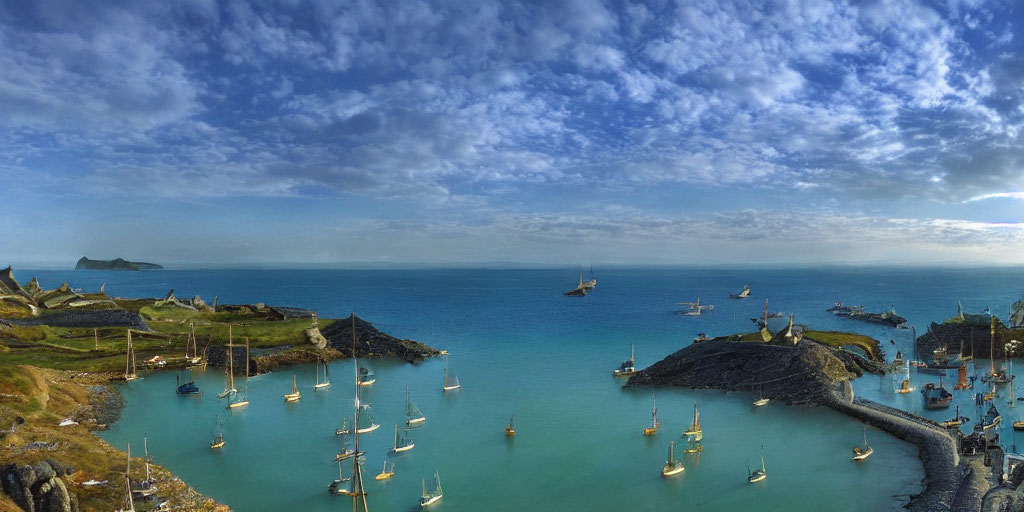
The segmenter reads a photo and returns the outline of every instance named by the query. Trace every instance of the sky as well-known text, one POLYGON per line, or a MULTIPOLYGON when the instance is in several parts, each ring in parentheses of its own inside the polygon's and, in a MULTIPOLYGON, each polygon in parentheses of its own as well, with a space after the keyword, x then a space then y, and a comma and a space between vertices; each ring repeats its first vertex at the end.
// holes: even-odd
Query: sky
POLYGON ((0 265, 71 266, 80 257, 150 261, 172 265, 424 265, 799 264, 1000 265, 1024 263, 1024 6, 1012 1, 617 1, 233 1, 0 2, 0 265))

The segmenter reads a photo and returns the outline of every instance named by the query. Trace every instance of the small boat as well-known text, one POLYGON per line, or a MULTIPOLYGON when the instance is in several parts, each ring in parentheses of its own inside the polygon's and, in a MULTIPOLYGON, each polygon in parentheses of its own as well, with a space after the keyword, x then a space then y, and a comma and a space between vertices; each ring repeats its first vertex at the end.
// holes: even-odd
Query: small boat
POLYGON ((198 350, 194 327, 194 323, 190 321, 190 329, 186 343, 185 360, 186 364, 192 367, 205 367, 207 363, 202 356, 199 355, 198 350))
POLYGON ((218 399, 229 398, 233 398, 237 391, 234 385, 233 374, 233 346, 231 338, 231 327, 229 323, 229 341, 226 346, 228 363, 229 363, 227 370, 227 383, 224 391, 218 395, 218 399))
POLYGON ((994 404, 991 404, 988 410, 975 426, 975 430, 987 431, 1000 425, 1002 420, 1002 416, 997 410, 994 404))
POLYGON ((681 307, 681 309, 676 311, 677 314, 684 316, 701 316, 704 311, 713 311, 714 307, 713 305, 703 304, 700 303, 700 297, 697 297, 696 302, 677 302, 677 305, 681 307))
MULTIPOLYGON (((582 278, 582 270, 580 266, 579 277, 579 282, 577 286, 570 290, 563 293, 564 296, 582 297, 586 295, 593 286, 588 286, 589 283, 585 283, 582 278)), ((596 280, 594 280, 594 284, 596 285, 596 280)))
POLYGON ((359 404, 357 401, 357 407, 361 407, 363 412, 359 413, 359 422, 356 426, 356 433, 363 434, 371 432, 378 429, 380 425, 374 422, 370 404, 359 404))
POLYGON ((764 459, 764 450, 762 444, 761 451, 761 468, 750 472, 749 461, 748 464, 748 483, 755 483, 763 480, 767 477, 764 459))
POLYGON ((674 441, 670 441, 668 451, 668 455, 666 463, 661 472, 662 476, 670 476, 678 474, 685 470, 683 463, 675 459, 674 452, 675 445, 674 441))
POLYGON ((942 385, 940 380, 939 386, 933 383, 927 383, 922 391, 925 402, 923 406, 927 409, 932 409, 947 408, 952 401, 953 397, 942 385))
POLYGON ((350 429, 346 418, 344 418, 340 428, 335 429, 335 435, 348 435, 352 433, 351 429, 350 429))
POLYGON ((730 299, 744 299, 749 297, 751 291, 748 285, 744 285, 742 289, 739 293, 730 294, 730 299))
POLYGON ((697 407, 696 401, 694 401, 694 407, 693 418, 688 428, 683 433, 683 435, 693 439, 693 441, 700 441, 702 438, 702 430, 699 411, 697 407))
POLYGON ((219 432, 210 443, 210 449, 217 449, 225 447, 226 442, 224 438, 223 432, 219 432))
POLYGON ((301 394, 297 386, 297 378, 295 374, 293 374, 293 384, 291 392, 284 395, 285 402, 298 402, 301 398, 301 394))
MULTIPOLYGON (((233 400, 227 405, 227 409, 231 410, 233 409, 237 409, 248 406, 250 402, 248 400, 246 396, 248 385, 247 386, 250 370, 249 366, 250 354, 250 347, 248 338, 246 338, 245 346, 246 350, 245 388, 246 393, 235 393, 233 400)), ((233 350, 229 356, 229 361, 233 360, 233 350)))
POLYGON ((362 387, 369 386, 375 383, 376 381, 375 373, 369 368, 360 366, 358 369, 358 379, 357 384, 362 387))
POLYGON ((512 437, 516 435, 516 429, 515 425, 514 420, 515 415, 513 414, 508 425, 505 428, 505 435, 508 437, 512 437))
POLYGON ((331 383, 329 377, 329 365, 325 361, 323 365, 324 369, 324 379, 322 382, 320 379, 320 360, 318 357, 316 364, 316 382, 314 386, 314 390, 318 391, 325 388, 330 386, 331 383))
POLYGON ((445 363, 445 371, 444 376, 443 391, 447 392, 452 390, 459 389, 461 386, 458 379, 457 374, 454 370, 449 370, 449 356, 446 356, 445 363))
POLYGON ((964 420, 959 414, 959 407, 957 404, 954 418, 941 422, 940 421, 940 425, 947 428, 958 428, 962 425, 964 420))
POLYGON ((657 418, 656 397, 652 394, 653 403, 652 410, 652 423, 650 427, 644 427, 643 432, 644 436, 649 436, 653 435, 657 432, 660 427, 661 423, 657 418))
POLYGON ((343 467, 339 459, 339 477, 331 482, 328 486, 328 492, 333 495, 347 495, 350 493, 349 489, 343 487, 344 483, 353 480, 349 477, 344 477, 343 472, 343 467))
POLYGON ((81 486, 89 487, 109 484, 109 480, 98 481, 100 480, 91 479, 86 481, 82 482, 81 486))
POLYGON ((136 371, 136 360, 135 353, 132 342, 131 329, 127 329, 127 344, 126 367, 124 377, 126 382, 130 382, 139 379, 138 375, 136 371))
POLYGON ((144 436, 144 444, 145 454, 144 458, 146 471, 146 478, 139 485, 138 489, 133 490, 133 492, 141 497, 148 497, 154 495, 158 490, 157 486, 153 485, 150 469, 151 458, 148 453, 148 438, 144 436))
POLYGON ((854 454, 852 458, 853 461, 861 461, 866 459, 873 454, 873 449, 866 440, 866 425, 864 428, 864 446, 855 446, 852 450, 854 454))
POLYGON ((167 362, 161 355, 155 355, 150 358, 145 360, 144 363, 148 366, 159 366, 161 367, 166 366, 167 362))
POLYGON ((201 394, 199 387, 195 384, 194 379, 190 374, 190 380, 182 384, 180 381, 180 376, 176 374, 176 380, 177 384, 176 393, 179 395, 196 395, 201 394))
POLYGON ((422 482, 422 491, 421 496, 418 502, 421 508, 430 506, 441 500, 443 496, 443 492, 437 471, 436 470, 429 490, 425 481, 422 482))
POLYGON ((414 403, 411 402, 409 391, 407 387, 406 398, 406 416, 405 425, 406 429, 416 428, 422 426, 425 422, 426 418, 414 403))
POLYGON ((759 385, 759 397, 757 400, 753 401, 753 405, 757 407, 763 406, 768 404, 771 400, 769 398, 765 398, 761 392, 761 389, 759 385))
POLYGON ((395 432, 394 443, 391 452, 396 454, 408 451, 413 449, 415 445, 411 438, 410 439, 405 431, 400 439, 399 436, 398 426, 396 423, 395 428, 395 432))
POLYGON ((1018 431, 1024 431, 1024 421, 1017 420, 1019 421, 1014 421, 1012 425, 1013 426, 1013 430, 1018 431))
POLYGON ((355 450, 351 449, 346 446, 336 455, 335 461, 340 462, 351 458, 355 456, 356 454, 355 450))
POLYGON ((60 422, 59 422, 58 426, 60 427, 64 427, 78 425, 80 423, 70 418, 65 418, 65 419, 60 422))
POLYGON ((634 346, 631 345, 631 354, 630 358, 621 363, 619 368, 613 370, 613 374, 617 377, 627 377, 632 376, 635 372, 635 363, 634 346))
POLYGON ((393 461, 390 470, 388 468, 387 461, 385 461, 381 472, 375 476, 375 480, 388 480, 394 476, 394 463, 393 461))

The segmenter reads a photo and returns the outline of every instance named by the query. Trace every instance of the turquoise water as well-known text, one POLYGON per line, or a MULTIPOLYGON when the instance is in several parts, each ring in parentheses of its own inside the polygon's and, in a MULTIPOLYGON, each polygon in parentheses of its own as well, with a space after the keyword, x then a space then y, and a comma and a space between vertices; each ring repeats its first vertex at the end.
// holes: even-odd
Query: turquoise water
MULTIPOLYGON (((611 373, 635 343, 639 368, 689 344, 698 331, 716 335, 751 329, 750 317, 759 315, 766 294, 773 309, 797 314, 797 321, 819 328, 857 331, 886 341, 889 357, 910 347, 910 332, 837 318, 824 311, 836 299, 878 311, 892 304, 920 330, 953 314, 958 299, 968 311, 999 310, 1018 296, 1024 269, 818 269, 729 270, 600 268, 597 290, 582 299, 560 295, 575 284, 574 270, 440 270, 366 271, 304 270, 209 270, 130 273, 18 271, 19 281, 37 274, 45 287, 63 282, 89 290, 106 282, 108 293, 121 296, 161 296, 172 286, 179 297, 219 295, 221 303, 254 302, 315 308, 322 317, 341 317, 353 311, 392 335, 412 338, 451 351, 463 388, 447 395, 441 393, 442 360, 416 365, 372 360, 379 381, 364 392, 382 428, 363 437, 369 477, 379 471, 403 411, 406 386, 427 418, 427 425, 411 432, 417 447, 397 459, 394 479, 368 483, 373 510, 414 511, 422 479, 439 470, 446 494, 438 510, 649 510, 673 508, 712 510, 763 509, 816 510, 896 510, 918 487, 923 472, 914 447, 874 430, 867 434, 876 453, 864 464, 851 463, 850 448, 861 441, 861 424, 829 410, 787 407, 776 403, 754 410, 749 393, 657 389, 661 432, 648 439, 640 431, 650 420, 651 390, 624 390, 611 373), (667 446, 688 425, 694 399, 700 405, 705 432, 703 454, 681 456, 687 471, 668 480, 660 476, 667 446), (717 308, 701 318, 674 316, 674 303, 698 297, 717 308), (746 483, 746 462, 757 463, 764 444, 769 478, 755 486, 746 483), (726 298, 747 283, 755 297, 740 301, 726 298), (519 434, 509 441, 502 430, 514 412, 519 434)), ((127 402, 123 419, 101 436, 119 447, 148 435, 153 458, 201 491, 239 510, 329 510, 344 501, 325 492, 338 470, 332 458, 341 446, 332 431, 351 411, 350 360, 332 363, 333 386, 328 392, 312 392, 313 367, 299 365, 249 380, 249 408, 228 413, 214 396, 223 386, 223 373, 213 368, 197 379, 206 397, 175 397, 173 373, 153 374, 121 388, 127 402), (229 443, 223 453, 211 452, 207 445, 219 414, 229 443), (281 396, 290 389, 292 371, 304 388, 300 404, 284 404, 281 396)), ((891 378, 865 377, 854 384, 858 394, 912 410, 920 409, 920 394, 895 395, 891 378)), ((924 414, 940 420, 952 415, 952 409, 924 414)), ((972 393, 957 393, 957 401, 967 404, 972 393)), ((977 419, 973 407, 963 407, 962 414, 977 419)), ((927 381, 914 374, 915 388, 927 381)))

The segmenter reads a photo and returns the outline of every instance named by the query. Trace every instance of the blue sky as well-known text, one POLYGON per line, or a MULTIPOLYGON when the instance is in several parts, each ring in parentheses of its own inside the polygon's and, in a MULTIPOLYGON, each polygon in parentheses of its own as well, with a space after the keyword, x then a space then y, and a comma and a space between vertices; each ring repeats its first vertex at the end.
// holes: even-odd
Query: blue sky
POLYGON ((150 260, 172 264, 344 264, 629 263, 746 264, 777 263, 1024 264, 1024 8, 1013 2, 975 1, 915 2, 558 1, 242 2, 43 2, 0 3, 0 233, 0 264, 64 265, 82 256, 150 260))

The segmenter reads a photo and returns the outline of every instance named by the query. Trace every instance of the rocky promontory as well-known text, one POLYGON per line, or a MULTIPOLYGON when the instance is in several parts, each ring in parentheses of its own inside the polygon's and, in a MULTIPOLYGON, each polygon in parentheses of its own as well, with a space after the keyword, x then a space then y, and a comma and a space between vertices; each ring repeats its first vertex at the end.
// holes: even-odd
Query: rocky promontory
POLYGON ((327 339, 328 346, 337 350, 345 357, 351 357, 353 341, 352 334, 353 316, 356 334, 356 355, 361 358, 395 358, 404 360, 410 363, 416 363, 421 362, 428 357, 439 355, 439 351, 423 343, 412 340, 395 338, 376 329, 373 324, 353 315, 347 319, 340 319, 321 330, 322 335, 327 339))
POLYGON ((77 262, 75 270, 101 270, 124 271, 155 270, 164 269, 161 265, 152 263, 127 261, 121 258, 117 258, 113 260, 93 260, 84 256, 77 262))
POLYGON ((866 373, 884 374, 883 366, 852 353, 827 347, 811 340, 804 339, 792 346, 754 342, 709 342, 693 344, 674 353, 651 366, 638 372, 628 380, 627 386, 647 386, 651 385, 750 391, 759 392, 762 396, 794 405, 821 405, 836 396, 846 394, 849 381, 866 373))

